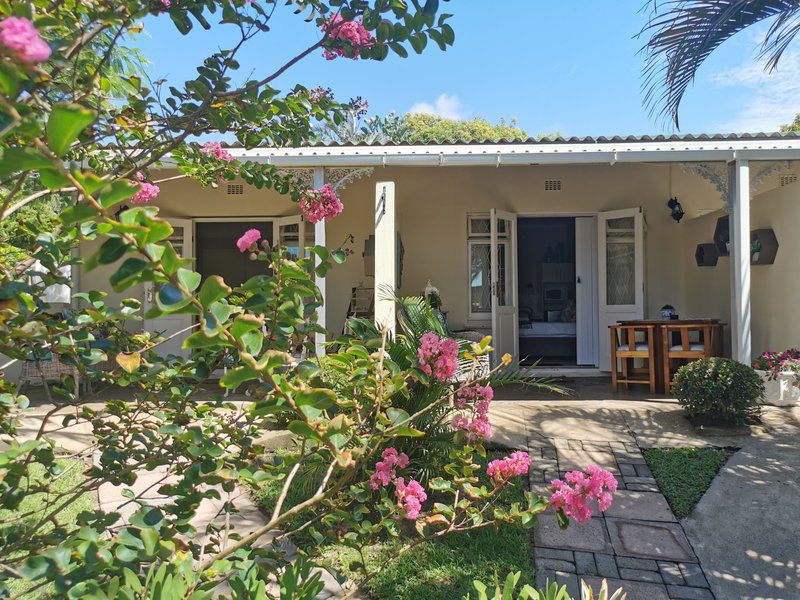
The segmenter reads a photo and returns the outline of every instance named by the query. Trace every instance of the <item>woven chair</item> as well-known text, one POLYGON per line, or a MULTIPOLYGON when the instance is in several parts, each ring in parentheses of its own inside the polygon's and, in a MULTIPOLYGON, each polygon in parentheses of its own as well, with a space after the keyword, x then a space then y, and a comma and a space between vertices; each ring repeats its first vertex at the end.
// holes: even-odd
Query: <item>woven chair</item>
POLYGON ((62 362, 59 358, 57 354, 48 353, 49 357, 46 357, 24 361, 19 380, 19 386, 20 392, 27 384, 36 385, 44 385, 44 383, 53 381, 60 382, 67 376, 72 376, 76 384, 76 397, 79 397, 80 383, 80 375, 78 369, 73 365, 62 362))

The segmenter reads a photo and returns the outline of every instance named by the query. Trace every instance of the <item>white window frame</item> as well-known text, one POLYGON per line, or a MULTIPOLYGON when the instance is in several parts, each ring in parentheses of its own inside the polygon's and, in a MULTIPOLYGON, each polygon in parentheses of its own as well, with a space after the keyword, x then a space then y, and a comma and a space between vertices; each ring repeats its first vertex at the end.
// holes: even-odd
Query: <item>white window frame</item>
MULTIPOLYGON (((468 213, 466 220, 466 273, 467 317, 467 323, 485 325, 491 322, 492 314, 490 305, 488 310, 484 312, 473 312, 472 307, 472 285, 471 276, 472 250, 473 246, 481 244, 491 247, 491 235, 489 230, 485 233, 475 234, 471 233, 471 221, 474 219, 483 219, 490 220, 490 214, 488 213, 468 213)), ((491 288, 491 280, 487 283, 491 288)))

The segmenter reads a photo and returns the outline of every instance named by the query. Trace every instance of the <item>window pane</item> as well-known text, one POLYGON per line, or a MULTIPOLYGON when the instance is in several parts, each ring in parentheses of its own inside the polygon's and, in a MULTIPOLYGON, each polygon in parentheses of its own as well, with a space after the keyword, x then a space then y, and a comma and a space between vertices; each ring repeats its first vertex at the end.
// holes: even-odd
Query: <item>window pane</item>
POLYGON ((490 245, 488 244, 470 244, 470 309, 472 313, 486 313, 491 312, 491 276, 490 245))
POLYGON ((490 218, 471 217, 469 220, 470 228, 470 235, 488 235, 490 232, 490 218))
POLYGON ((498 306, 508 306, 508 291, 506 273, 507 257, 508 245, 505 243, 499 243, 497 248, 498 270, 498 285, 499 289, 498 306))
POLYGON ((606 222, 606 280, 607 296, 606 300, 608 305, 632 305, 636 303, 635 258, 635 220, 633 216, 615 219, 611 219, 606 222))

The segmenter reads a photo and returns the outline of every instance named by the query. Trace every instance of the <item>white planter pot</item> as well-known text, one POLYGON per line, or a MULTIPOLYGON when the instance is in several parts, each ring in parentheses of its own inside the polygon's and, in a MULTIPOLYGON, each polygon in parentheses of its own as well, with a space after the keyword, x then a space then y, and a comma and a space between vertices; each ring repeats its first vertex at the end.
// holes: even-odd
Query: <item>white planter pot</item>
POLYGON ((800 404, 800 388, 796 384, 796 378, 794 372, 786 372, 779 374, 776 379, 767 378, 767 371, 755 370, 765 383, 765 392, 763 403, 776 406, 792 406, 796 404, 800 404))

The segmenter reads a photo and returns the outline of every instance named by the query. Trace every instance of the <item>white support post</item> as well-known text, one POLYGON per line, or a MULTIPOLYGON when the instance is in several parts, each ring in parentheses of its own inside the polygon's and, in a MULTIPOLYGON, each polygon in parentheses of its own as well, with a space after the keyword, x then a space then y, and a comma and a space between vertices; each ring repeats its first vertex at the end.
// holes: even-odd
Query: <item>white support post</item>
MULTIPOLYGON (((326 312, 327 304, 326 279, 318 275, 315 275, 315 283, 320 291, 322 298, 322 304, 317 310, 317 324, 324 329, 326 328, 326 312)), ((314 241, 315 245, 322 246, 326 246, 326 230, 325 219, 318 221, 314 226, 314 241)), ((327 340, 327 333, 315 333, 315 347, 317 356, 321 357, 325 355, 325 344, 327 340)), ((325 171, 323 167, 315 167, 313 179, 314 189, 320 189, 325 183, 325 171)), ((316 257, 316 265, 321 262, 319 257, 316 257)))
POLYGON ((745 160, 736 160, 729 163, 729 233, 731 244, 730 254, 731 272, 731 312, 732 356, 735 360, 748 365, 752 363, 751 346, 751 292, 750 273, 751 265, 750 200, 749 162, 745 160))
POLYGON ((378 182, 376 186, 375 205, 375 235, 374 300, 375 322, 381 327, 387 327, 393 336, 396 326, 395 288, 396 284, 396 245, 395 196, 395 182, 378 182))

